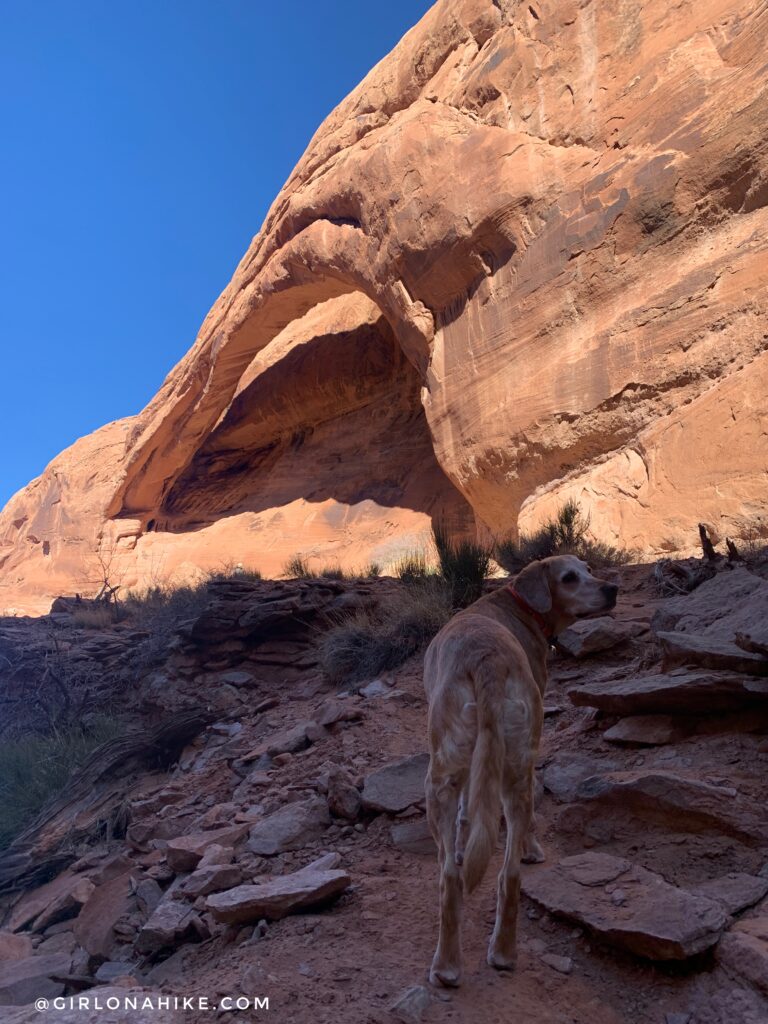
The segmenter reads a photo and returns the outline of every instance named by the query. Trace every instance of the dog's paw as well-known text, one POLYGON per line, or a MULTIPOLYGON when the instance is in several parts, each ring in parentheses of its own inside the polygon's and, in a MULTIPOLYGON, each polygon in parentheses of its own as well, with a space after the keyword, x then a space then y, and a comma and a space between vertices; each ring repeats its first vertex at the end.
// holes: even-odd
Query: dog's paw
POLYGON ((458 987, 461 982, 461 972, 460 968, 446 965, 437 965, 433 964, 429 974, 429 980, 430 984, 436 987, 458 987))
POLYGON ((544 851, 542 847, 536 838, 529 836, 522 854, 521 859, 523 863, 530 864, 543 863, 546 859, 544 851))
POLYGON ((488 952, 487 961, 490 966, 497 970, 511 971, 515 969, 517 960, 516 953, 511 954, 502 952, 501 950, 491 947, 488 952))

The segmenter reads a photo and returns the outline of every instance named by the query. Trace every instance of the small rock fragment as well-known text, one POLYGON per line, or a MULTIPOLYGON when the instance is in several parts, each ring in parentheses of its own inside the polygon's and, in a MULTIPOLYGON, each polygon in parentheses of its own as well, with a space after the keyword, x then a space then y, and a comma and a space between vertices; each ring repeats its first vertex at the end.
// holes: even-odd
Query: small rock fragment
POLYGON ((423 986, 413 986, 406 990, 392 1002, 389 1008, 393 1015, 405 1024, 412 1024, 422 1020, 431 1003, 431 996, 428 990, 423 986))

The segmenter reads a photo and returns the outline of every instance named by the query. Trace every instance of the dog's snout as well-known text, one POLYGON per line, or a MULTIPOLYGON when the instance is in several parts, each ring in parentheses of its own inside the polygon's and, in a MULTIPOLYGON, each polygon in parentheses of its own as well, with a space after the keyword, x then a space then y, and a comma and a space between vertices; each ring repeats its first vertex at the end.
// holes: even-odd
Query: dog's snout
POLYGON ((611 583, 607 583, 602 586, 602 592, 605 597, 608 607, 611 608, 615 607, 619 588, 617 584, 611 583))

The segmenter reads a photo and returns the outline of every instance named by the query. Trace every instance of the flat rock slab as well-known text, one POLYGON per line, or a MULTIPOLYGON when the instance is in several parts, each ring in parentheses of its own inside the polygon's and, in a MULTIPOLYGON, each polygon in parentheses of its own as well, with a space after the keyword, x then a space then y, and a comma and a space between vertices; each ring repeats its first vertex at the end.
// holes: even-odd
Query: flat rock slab
POLYGON ((0 931, 0 963, 22 960, 33 955, 33 947, 29 935, 25 934, 18 934, 7 931, 0 931))
POLYGON ((609 649, 627 641, 645 631, 645 627, 637 623, 618 621, 608 616, 577 621, 557 636, 557 648, 572 657, 579 659, 609 649))
POLYGON ((707 713, 738 710, 768 704, 768 681, 758 678, 746 678, 742 675, 730 672, 676 670, 670 673, 645 675, 627 679, 606 680, 569 689, 568 696, 574 705, 593 707, 611 714, 625 715, 659 713, 707 713))
POLYGON ((393 825, 391 829, 391 837, 394 845, 399 849, 409 853, 421 856, 436 856, 437 848, 426 819, 418 819, 414 821, 407 821, 393 825))
POLYGON ((78 944, 90 954, 101 959, 109 959, 115 942, 114 925, 122 918, 137 910, 137 900, 134 890, 134 870, 128 870, 98 886, 96 890, 75 921, 74 932, 78 944))
POLYGON ((202 926, 198 917, 192 910, 189 904, 175 900, 167 894, 140 930, 136 942, 136 948, 140 953, 151 954, 175 946, 188 939, 201 937, 202 926))
POLYGON ((64 992, 64 985, 51 979, 55 976, 67 975, 71 968, 72 960, 68 954, 52 954, 50 955, 31 956, 21 960, 0 963, 0 1006, 15 1006, 22 1005, 42 997, 50 999, 60 995, 64 992))
POLYGON ((532 869, 523 876, 524 893, 552 913, 578 922, 605 941, 652 960, 683 960, 709 949, 716 943, 727 922, 727 916, 719 903, 706 897, 694 895, 669 884, 659 876, 629 861, 604 854, 590 852, 564 859, 552 867, 532 869))
POLYGON ((585 780, 593 777, 600 771, 610 771, 619 766, 614 762, 605 760, 599 761, 587 754, 559 751, 552 756, 541 773, 543 788, 561 802, 570 802, 575 800, 579 785, 585 780))
POLYGON ((264 757, 273 758, 282 753, 293 753, 303 750, 327 734, 325 728, 312 719, 298 723, 289 729, 275 734, 265 739, 241 758, 244 763, 249 763, 264 757))
POLYGON ((609 807, 626 810, 651 820, 659 820, 676 828, 689 830, 710 829, 745 840, 768 840, 768 819, 763 809, 743 799, 735 789, 713 785, 668 772, 628 771, 596 775, 580 783, 576 793, 577 800, 601 803, 609 807))
POLYGON ((429 755, 425 753, 405 758, 385 766, 367 777, 362 792, 362 803, 365 810, 392 813, 397 813, 425 800, 425 787, 426 775, 429 763, 429 755))
POLYGON ((273 856, 286 851, 299 849, 320 836, 331 823, 327 801, 317 795, 309 799, 285 805, 251 828, 247 846, 250 851, 261 856, 273 856))
POLYGON ((32 1005, 12 1010, 6 1010, 3 1014, 3 1024, 42 1024, 44 1019, 50 1020, 51 1024, 185 1024, 189 1016, 188 1010, 158 1007, 159 990, 130 989, 110 986, 92 990, 84 994, 88 999, 88 1008, 80 1008, 76 999, 73 1008, 57 1009, 46 1014, 39 1011, 32 1005))
POLYGON ((717 957, 729 970, 746 979, 763 992, 768 994, 768 916, 762 916, 738 922, 723 937, 717 949, 717 957))
POLYGON ((75 875, 66 872, 23 896, 15 906, 5 926, 10 931, 14 932, 23 928, 35 919, 43 915, 51 905, 68 896, 72 889, 76 887, 82 879, 75 875))
POLYGON ((138 973, 138 967, 136 964, 124 961, 106 961, 99 966, 94 976, 95 980, 101 984, 105 985, 112 984, 121 978, 132 977, 138 973))
POLYGON ((603 738, 612 743, 624 746, 659 746, 669 744, 682 737, 683 731, 673 717, 666 715, 650 715, 624 718, 603 733, 603 738))
POLYGON ((214 864, 207 866, 200 867, 181 882, 177 891, 188 899, 192 900, 239 885, 242 881, 242 870, 237 864, 214 864))
POLYGON ((768 659, 768 626, 764 624, 748 633, 738 632, 735 635, 734 640, 737 646, 746 651, 761 655, 768 659))
POLYGON ((339 897, 351 883, 351 877, 344 870, 319 870, 311 867, 251 885, 242 885, 227 891, 209 896, 205 904, 216 920, 229 924, 246 923, 263 919, 277 920, 307 908, 325 904, 339 897))
POLYGON ((358 721, 362 719, 363 715, 362 709, 350 706, 347 702, 340 700, 329 700, 320 705, 315 714, 315 719, 318 724, 327 728, 332 726, 341 721, 358 721))
POLYGON ((768 659, 762 655, 746 651, 733 642, 703 635, 681 632, 657 632, 657 638, 663 649, 663 667, 667 669, 683 665, 695 665, 710 669, 731 671, 761 677, 768 677, 768 659))
POLYGON ((720 903, 729 915, 735 915, 759 902, 768 894, 768 878, 735 872, 708 881, 690 889, 691 893, 708 897, 720 903))
POLYGON ((654 614, 651 624, 653 631, 676 631, 688 633, 705 633, 709 637, 732 642, 737 632, 757 633, 768 619, 768 582, 745 568, 738 569, 718 574, 695 589, 692 593, 665 601, 654 614))
POLYGON ((169 866, 176 872, 186 872, 195 870, 209 847, 215 844, 224 847, 231 847, 241 839, 248 831, 248 825, 239 825, 181 836, 167 840, 166 857, 169 866))
POLYGON ((81 877, 66 892, 61 894, 39 915, 35 919, 31 926, 31 930, 39 932, 58 922, 76 917, 83 907, 94 893, 96 887, 87 877, 81 877))

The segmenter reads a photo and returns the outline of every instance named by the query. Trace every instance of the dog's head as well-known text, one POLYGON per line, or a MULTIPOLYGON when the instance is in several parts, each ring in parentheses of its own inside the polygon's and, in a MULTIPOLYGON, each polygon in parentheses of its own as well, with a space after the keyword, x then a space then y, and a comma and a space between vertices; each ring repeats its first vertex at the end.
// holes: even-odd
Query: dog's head
POLYGON ((531 608, 544 617, 554 635, 578 619, 608 612, 615 607, 619 585, 595 577, 587 564, 571 554, 551 557, 532 563, 519 573, 514 582, 515 589, 531 608))

